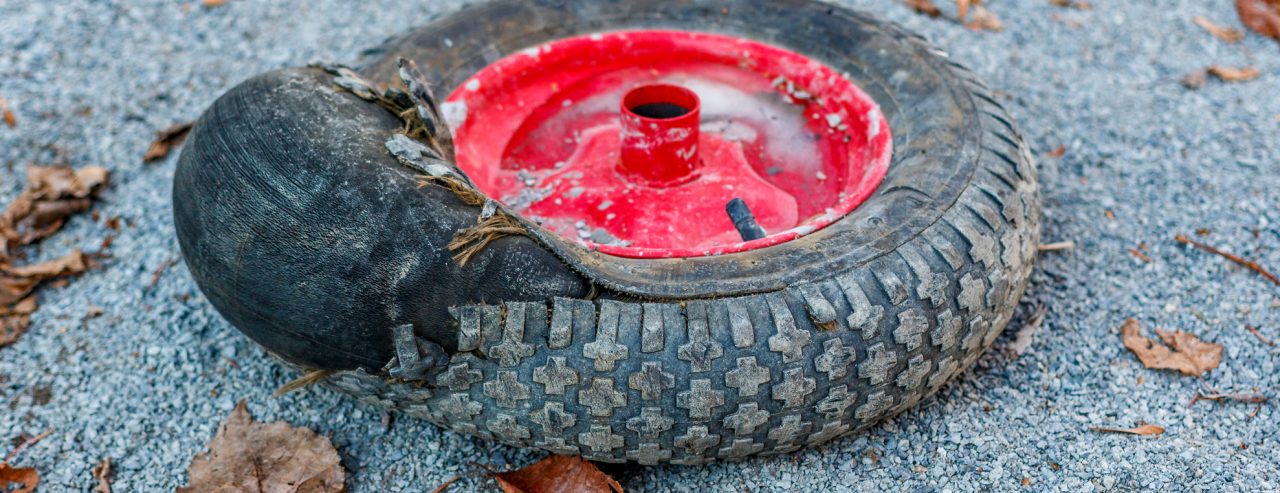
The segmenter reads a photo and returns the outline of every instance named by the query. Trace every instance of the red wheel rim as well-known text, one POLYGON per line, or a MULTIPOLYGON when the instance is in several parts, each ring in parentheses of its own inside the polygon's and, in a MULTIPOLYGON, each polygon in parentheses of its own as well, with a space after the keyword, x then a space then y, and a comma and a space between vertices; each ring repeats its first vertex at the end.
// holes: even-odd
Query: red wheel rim
POLYGON ((741 38, 683 31, 622 31, 564 39, 534 47, 494 62, 459 86, 441 107, 454 130, 458 164, 482 191, 558 234, 603 253, 632 258, 669 258, 727 254, 775 245, 817 231, 850 212, 871 195, 884 177, 893 150, 889 126, 875 102, 844 76, 821 63, 785 49, 741 38), (767 235, 746 242, 725 210, 727 202, 741 198, 767 235))

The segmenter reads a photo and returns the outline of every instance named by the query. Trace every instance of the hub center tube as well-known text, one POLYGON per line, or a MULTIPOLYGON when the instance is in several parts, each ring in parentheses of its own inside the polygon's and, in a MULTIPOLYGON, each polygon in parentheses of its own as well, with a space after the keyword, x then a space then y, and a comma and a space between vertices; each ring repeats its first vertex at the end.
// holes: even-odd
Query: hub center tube
POLYGON ((626 93, 621 102, 621 149, 618 169, 626 177, 651 187, 668 187, 682 184, 696 177, 699 164, 699 150, 700 100, 694 92, 686 88, 670 84, 651 84, 635 88, 626 93))

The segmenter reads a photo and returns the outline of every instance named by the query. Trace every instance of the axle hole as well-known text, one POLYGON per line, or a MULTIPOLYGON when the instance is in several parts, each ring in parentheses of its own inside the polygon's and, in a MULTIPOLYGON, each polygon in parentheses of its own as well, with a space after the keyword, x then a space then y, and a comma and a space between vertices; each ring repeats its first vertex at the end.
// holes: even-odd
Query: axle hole
POLYGON ((623 106, 628 113, 641 118, 655 120, 669 120, 684 117, 698 110, 699 106, 698 96, 689 89, 671 84, 652 84, 634 88, 623 97, 623 106))
POLYGON ((691 110, 682 106, 672 103, 660 102, 649 103, 629 108, 631 112, 639 116, 652 119, 670 119, 679 117, 688 114, 691 110))

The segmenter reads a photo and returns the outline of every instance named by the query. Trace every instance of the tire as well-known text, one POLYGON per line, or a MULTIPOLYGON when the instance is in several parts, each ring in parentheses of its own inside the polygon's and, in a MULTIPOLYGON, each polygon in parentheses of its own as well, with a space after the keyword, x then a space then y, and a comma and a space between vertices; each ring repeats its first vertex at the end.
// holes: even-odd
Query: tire
POLYGON ((384 84, 395 80, 395 57, 415 59, 438 87, 455 87, 481 67, 505 55, 545 41, 598 31, 631 28, 689 29, 748 37, 804 53, 842 71, 876 100, 892 126, 895 153, 888 173, 874 196, 832 226, 778 246, 722 256, 666 260, 621 259, 585 250, 529 223, 530 236, 508 236, 489 245, 462 268, 445 248, 455 232, 473 225, 479 211, 441 187, 415 187, 413 173, 389 155, 383 143, 401 127, 398 117, 335 86, 331 75, 316 69, 290 69, 257 76, 222 96, 197 123, 180 160, 174 187, 175 222, 186 261, 201 289, 228 320, 283 360, 306 369, 331 371, 322 384, 465 434, 607 462, 693 463, 791 451, 859 431, 915 405, 975 361, 1004 329, 1028 281, 1038 246, 1040 206, 1034 166, 1021 134, 982 82, 917 36, 859 13, 813 1, 501 0, 466 9, 378 48, 360 74, 384 84), (392 378, 418 358, 431 368, 421 376, 392 378))

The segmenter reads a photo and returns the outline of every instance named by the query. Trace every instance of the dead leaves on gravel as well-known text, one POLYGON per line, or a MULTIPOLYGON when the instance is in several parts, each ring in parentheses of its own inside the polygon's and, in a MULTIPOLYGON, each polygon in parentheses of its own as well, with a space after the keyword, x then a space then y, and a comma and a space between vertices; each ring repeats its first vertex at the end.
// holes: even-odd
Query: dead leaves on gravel
POLYGON ((33 468, 19 468, 11 466, 7 461, 0 464, 0 492, 17 493, 29 493, 34 492, 39 482, 39 473, 33 468))
POLYGON ((113 471, 111 459, 108 457, 102 460, 99 464, 91 469, 93 476, 97 483, 92 492, 95 493, 112 493, 111 483, 113 471))
POLYGON ((1280 0, 1237 0, 1236 5, 1237 13, 1242 23, 1250 29, 1264 36, 1280 41, 1280 0))
POLYGON ((1127 319, 1121 330, 1122 342, 1126 348, 1133 352, 1147 369, 1163 369, 1174 370, 1189 376, 1201 376, 1220 365, 1223 351, 1223 345, 1202 341, 1195 335, 1177 330, 1171 332, 1156 328, 1160 341, 1153 340, 1143 335, 1141 325, 1135 319, 1127 319))
POLYGON ((165 158, 176 147, 183 143, 193 126, 193 122, 185 122, 176 124, 156 132, 154 139, 147 150, 144 154, 143 159, 143 163, 150 163, 165 158))
POLYGON ((0 96, 0 119, 10 128, 15 128, 18 122, 16 117, 9 105, 8 101, 4 98, 0 96))
POLYGON ((32 165, 27 168, 27 182, 25 190, 16 198, 0 216, 0 263, 12 258, 14 248, 32 243, 51 235, 59 229, 67 217, 88 209, 91 204, 91 196, 107 181, 108 173, 105 168, 93 166, 76 170, 63 166, 49 167, 32 165))
MULTIPOLYGON (((971 30, 982 31, 1001 32, 1004 27, 1002 21, 984 5, 982 0, 955 0, 956 12, 956 20, 971 30)), ((917 12, 936 18, 945 16, 943 12, 932 0, 904 0, 905 4, 917 12)))
POLYGON ((52 434, 54 430, 50 429, 38 435, 24 439, 9 452, 0 463, 0 492, 9 493, 31 493, 35 491, 40 481, 39 473, 33 468, 21 468, 12 466, 11 461, 27 448, 43 440, 52 434))
POLYGON ((27 170, 27 186, 19 195, 0 215, 0 348, 11 344, 26 331, 30 324, 30 316, 38 307, 34 290, 45 281, 82 274, 90 265, 89 257, 79 250, 75 250, 59 258, 34 264, 14 265, 18 248, 40 241, 60 229, 68 217, 89 209, 94 195, 108 180, 108 171, 100 167, 87 167, 76 170, 63 166, 48 167, 32 165, 27 170))
POLYGON ((574 456, 551 455, 533 464, 514 471, 492 474, 504 493, 622 493, 623 489, 617 481, 601 471, 592 463, 580 457, 574 456))
POLYGON ((249 492, 334 493, 344 491, 345 472, 340 463, 340 459, 329 439, 303 427, 295 427, 283 422, 264 423, 254 422, 242 400, 220 428, 210 443, 207 451, 195 457, 189 467, 189 486, 177 489, 177 493, 220 492, 249 492))

